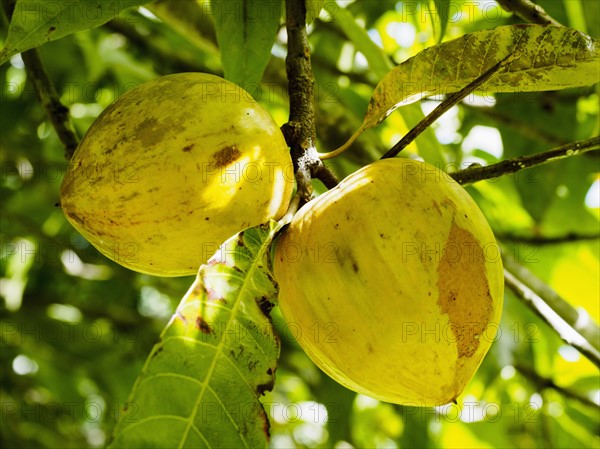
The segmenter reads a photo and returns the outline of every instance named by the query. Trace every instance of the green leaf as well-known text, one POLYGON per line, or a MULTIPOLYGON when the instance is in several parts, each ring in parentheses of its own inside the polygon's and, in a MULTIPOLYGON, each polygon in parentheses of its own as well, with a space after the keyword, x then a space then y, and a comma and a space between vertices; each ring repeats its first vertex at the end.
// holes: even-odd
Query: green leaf
POLYGON ((315 19, 319 17, 319 15, 325 4, 325 0, 306 0, 306 23, 308 24, 312 23, 315 19))
POLYGON ((445 34, 446 29, 449 21, 450 0, 433 0, 437 15, 431 15, 433 23, 435 30, 435 18, 439 18, 440 26, 440 32, 438 42, 441 42, 445 34))
POLYGON ((101 2, 97 0, 66 0, 49 2, 44 0, 17 0, 4 47, 0 53, 0 66, 14 55, 42 45, 46 43, 76 32, 99 26, 113 19, 123 16, 123 12, 129 8, 139 6, 149 2, 151 0, 120 0, 101 2))
POLYGON ((584 33, 589 34, 587 27, 585 16, 584 7, 581 0, 569 0, 565 1, 562 1, 568 18, 569 25, 573 28, 577 29, 584 33))
POLYGON ((215 20, 217 35, 225 78, 241 86, 260 83, 264 71, 271 55, 271 51, 279 26, 282 9, 282 0, 264 2, 257 0, 211 0, 212 13, 215 20))
POLYGON ((452 93, 458 91, 501 60, 512 54, 519 56, 507 66, 506 70, 495 75, 480 90, 491 92, 524 92, 554 90, 587 85, 598 82, 600 71, 600 54, 597 42, 576 30, 564 27, 533 25, 511 25, 464 35, 459 38, 426 49, 401 64, 388 73, 375 90, 364 120, 363 128, 375 127, 388 116, 398 106, 411 103, 427 96, 452 93))
POLYGON ((112 447, 196 448, 207 447, 255 448, 268 446, 269 434, 268 418, 259 399, 260 394, 273 387, 279 349, 279 340, 274 332, 271 321, 262 309, 276 296, 276 284, 267 267, 268 248, 278 228, 274 221, 239 233, 225 242, 208 262, 200 268, 197 278, 184 297, 151 353, 135 384, 126 409, 116 427, 112 447))
POLYGON ((343 8, 339 8, 335 2, 327 2, 324 7, 327 12, 333 17, 346 35, 352 42, 357 50, 363 54, 367 60, 370 68, 378 77, 382 77, 386 75, 393 66, 390 60, 380 47, 375 44, 367 33, 365 29, 357 23, 351 12, 343 8))
MULTIPOLYGON (((586 21, 587 34, 596 39, 600 37, 600 20, 596 19, 600 16, 600 2, 595 2, 585 1, 580 4, 583 10, 583 14, 586 21)), ((565 0, 565 3, 569 1, 565 0)))

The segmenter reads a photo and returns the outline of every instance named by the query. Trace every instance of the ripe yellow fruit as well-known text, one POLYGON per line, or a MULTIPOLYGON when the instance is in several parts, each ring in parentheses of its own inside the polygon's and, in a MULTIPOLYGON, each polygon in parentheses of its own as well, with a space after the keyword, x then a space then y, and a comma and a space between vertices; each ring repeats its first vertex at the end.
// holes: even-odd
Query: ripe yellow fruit
POLYGON ((362 168, 342 181, 338 186, 302 207, 279 239, 275 251, 274 272, 280 288, 279 305, 290 330, 308 355, 323 371, 348 388, 384 401, 419 406, 441 405, 455 400, 474 374, 495 337, 499 324, 503 300, 503 268, 495 238, 485 218, 468 193, 445 173, 425 163, 397 158, 383 160, 362 168))
POLYGON ((175 276, 194 274, 225 240, 240 230, 283 216, 290 201, 294 183, 292 163, 283 135, 269 114, 247 92, 230 82, 212 75, 197 73, 183 73, 161 77, 143 84, 127 92, 105 110, 91 126, 74 154, 61 187, 61 208, 73 226, 107 257, 133 270, 154 275, 175 276))

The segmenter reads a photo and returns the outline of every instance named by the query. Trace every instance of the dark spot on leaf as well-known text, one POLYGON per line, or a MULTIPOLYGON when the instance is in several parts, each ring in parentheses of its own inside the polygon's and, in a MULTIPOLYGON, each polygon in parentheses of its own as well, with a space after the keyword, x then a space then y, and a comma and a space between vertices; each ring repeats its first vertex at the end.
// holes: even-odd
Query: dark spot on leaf
POLYGON ((262 384, 257 385, 256 390, 259 396, 263 395, 265 391, 271 391, 274 385, 274 379, 272 378, 269 382, 262 384))
POLYGON ((225 167, 229 165, 240 157, 241 153, 235 144, 230 146, 226 146, 214 154, 213 156, 215 168, 218 169, 225 167))
POLYGON ((190 152, 194 146, 193 142, 192 144, 190 144, 186 146, 181 150, 184 152, 190 152))
POLYGON ((161 346, 152 354, 152 358, 153 358, 163 351, 163 346, 161 346))
POLYGON ((355 273, 358 273, 359 269, 358 265, 354 260, 352 263, 352 268, 355 273))
MULTIPOLYGON (((258 366, 259 361, 255 359, 249 361, 247 367, 250 372, 253 372, 256 368, 257 364, 258 366)), ((240 350, 240 356, 243 351, 243 347, 241 352, 240 350)))
POLYGON ((260 412, 260 417, 263 422, 263 431, 266 437, 267 441, 270 441, 270 425, 268 417, 265 411, 261 407, 260 412))
POLYGON ((267 375, 272 375, 273 373, 273 372, 272 368, 268 368, 267 373, 267 375))
POLYGON ((262 296, 258 301, 258 305, 262 312, 268 317, 274 305, 266 296, 262 296))
POLYGON ((204 320, 203 317, 199 316, 196 319, 196 327, 202 332, 206 334, 212 334, 215 332, 214 331, 209 324, 209 323, 204 320))
POLYGON ((243 230, 242 232, 240 232, 238 236, 238 240, 237 242, 238 246, 245 246, 244 240, 243 238, 244 234, 243 230))
MULTIPOLYGON (((229 353, 233 359, 237 360, 241 357, 244 352, 245 349, 244 346, 238 346, 238 350, 237 352, 233 349, 230 350, 229 353)), ((248 368, 251 370, 252 368, 249 366, 248 368)), ((259 362, 254 362, 257 363, 259 362)))

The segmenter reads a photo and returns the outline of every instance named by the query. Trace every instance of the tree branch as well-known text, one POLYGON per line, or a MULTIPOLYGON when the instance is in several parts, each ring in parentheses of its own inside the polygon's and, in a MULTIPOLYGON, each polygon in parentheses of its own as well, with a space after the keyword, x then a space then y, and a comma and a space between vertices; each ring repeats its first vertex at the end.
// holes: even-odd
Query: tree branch
POLYGON ((533 383, 538 390, 553 389, 565 397, 576 400, 587 406, 597 408, 599 404, 596 403, 581 393, 558 385, 551 378, 543 377, 532 368, 523 364, 517 363, 515 369, 522 375, 533 383))
POLYGON ((304 0, 286 0, 286 23, 288 46, 288 51, 286 59, 286 68, 290 106, 289 122, 282 127, 283 132, 290 149, 296 175, 297 188, 303 202, 309 201, 312 193, 311 178, 314 177, 320 180, 329 188, 337 185, 337 180, 334 174, 325 167, 319 158, 315 146, 316 138, 314 108, 314 79, 311 66, 310 51, 306 29, 306 6, 304 0))
MULTIPOLYGON (((453 106, 455 105, 487 81, 501 69, 518 57, 512 53, 497 63, 460 90, 451 94, 430 113, 425 117, 416 125, 398 142, 388 151, 380 158, 382 159, 394 157, 407 146, 426 129, 453 106)), ((336 151, 319 156, 323 159, 333 157, 349 147, 350 146, 346 144, 336 151)))
POLYGON ((600 351, 600 328, 590 317, 586 312, 579 312, 543 281, 537 277, 526 268, 516 262, 509 256, 504 255, 503 260, 505 268, 510 271, 512 275, 538 295, 571 327, 589 342, 593 346, 596 351, 600 351))
POLYGON ((61 102, 58 94, 54 86, 50 81, 38 52, 36 49, 32 49, 21 54, 26 69, 27 75, 34 85, 39 101, 44 108, 61 142, 65 146, 67 160, 70 160, 74 153, 79 143, 79 139, 70 120, 69 109, 61 102))
POLYGON ((487 166, 477 166, 458 171, 449 175, 461 185, 477 182, 482 180, 495 178, 522 170, 528 168, 556 161, 587 152, 600 149, 600 137, 595 137, 585 140, 572 142, 567 144, 545 152, 505 160, 498 163, 487 166))
MULTIPOLYGON (((37 49, 31 49, 22 53, 21 56, 25 65, 27 76, 34 86, 39 100, 46 112, 57 134, 59 139, 65 147, 67 160, 70 159, 78 145, 79 139, 70 121, 69 113, 69 109, 61 103, 59 96, 54 86, 51 82, 41 60, 37 49)), ((9 24, 14 10, 15 1, 3 1, 2 6, 9 24)))
POLYGON ((513 261, 507 256, 502 256, 505 268, 505 283, 515 293, 518 298, 554 330, 560 337, 564 341, 578 350, 598 367, 600 367, 600 352, 598 348, 600 343, 598 326, 592 321, 590 317, 580 313, 551 289, 526 269, 513 261), (546 294, 543 298, 540 293, 546 294))
POLYGON ((513 12, 522 19, 529 22, 544 25, 552 25, 561 26, 563 25, 549 15, 541 6, 534 3, 530 0, 497 0, 498 3, 507 11, 513 12))
POLYGON ((596 233, 577 233, 571 232, 566 234, 557 236, 529 235, 530 236, 506 233, 495 233, 496 237, 501 240, 505 240, 511 242, 516 242, 534 245, 547 245, 567 243, 594 240, 600 239, 600 234, 596 233))

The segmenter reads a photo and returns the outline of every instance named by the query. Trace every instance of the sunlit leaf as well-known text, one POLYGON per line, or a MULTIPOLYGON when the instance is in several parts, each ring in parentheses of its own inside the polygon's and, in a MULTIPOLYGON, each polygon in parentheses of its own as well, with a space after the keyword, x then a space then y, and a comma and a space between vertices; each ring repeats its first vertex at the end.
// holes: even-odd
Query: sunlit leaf
POLYGON ((211 6, 216 28, 225 78, 243 87, 249 84, 260 83, 264 71, 271 55, 271 51, 279 26, 282 10, 282 0, 264 2, 257 0, 211 0, 211 6))
POLYGON ((427 96, 456 92, 494 65, 512 53, 519 57, 510 63, 505 70, 495 75, 482 87, 481 91, 506 92, 517 92, 555 90, 592 84, 598 81, 600 73, 600 52, 596 41, 576 30, 563 27, 532 25, 513 25, 467 34, 454 40, 428 48, 393 69, 378 85, 371 100, 364 122, 363 128, 375 127, 400 105, 411 103, 427 96))
POLYGON ((273 223, 245 230, 226 241, 208 262, 200 268, 197 278, 184 297, 151 353, 134 387, 127 406, 117 426, 112 447, 159 447, 170 448, 225 447, 248 448, 267 447, 269 438, 269 422, 258 396, 272 388, 279 350, 279 341, 264 310, 276 293, 276 284, 267 268, 267 251, 277 228, 273 223))
POLYGON ((14 55, 79 31, 99 26, 111 20, 123 16, 125 11, 129 8, 139 6, 149 2, 151 0, 125 0, 101 2, 97 0, 66 0, 49 2, 44 0, 19 0, 15 6, 4 47, 0 53, 0 65, 14 55))
POLYGON ((346 9, 337 7, 335 3, 327 2, 324 7, 331 15, 335 19, 335 23, 340 26, 346 35, 352 42, 355 46, 357 51, 360 51, 368 61, 370 69, 379 77, 383 77, 392 68, 392 64, 390 60, 385 54, 382 49, 373 42, 363 27, 358 24, 350 12, 346 9))

